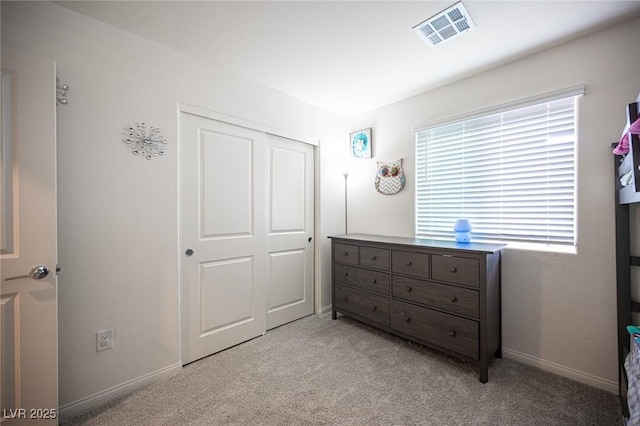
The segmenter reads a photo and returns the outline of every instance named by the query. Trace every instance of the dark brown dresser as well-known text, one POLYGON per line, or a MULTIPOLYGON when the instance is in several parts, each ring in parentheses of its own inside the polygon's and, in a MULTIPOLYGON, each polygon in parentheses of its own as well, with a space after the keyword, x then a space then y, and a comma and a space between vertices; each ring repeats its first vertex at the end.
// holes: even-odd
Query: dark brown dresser
POLYGON ((329 237, 332 241, 332 318, 336 320, 338 312, 378 328, 476 364, 478 368, 480 382, 488 382, 488 364, 494 356, 501 357, 500 254, 503 245, 475 243, 465 243, 361 234, 349 234, 329 237))

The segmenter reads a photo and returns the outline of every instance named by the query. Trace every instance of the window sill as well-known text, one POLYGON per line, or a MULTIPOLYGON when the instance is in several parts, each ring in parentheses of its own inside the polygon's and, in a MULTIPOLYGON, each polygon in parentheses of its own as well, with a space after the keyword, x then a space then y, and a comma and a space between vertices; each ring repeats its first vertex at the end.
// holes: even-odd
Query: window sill
POLYGON ((572 254, 577 255, 577 247, 573 246, 557 245, 534 243, 511 242, 506 245, 505 249, 510 249, 530 251, 546 252, 557 253, 572 254))

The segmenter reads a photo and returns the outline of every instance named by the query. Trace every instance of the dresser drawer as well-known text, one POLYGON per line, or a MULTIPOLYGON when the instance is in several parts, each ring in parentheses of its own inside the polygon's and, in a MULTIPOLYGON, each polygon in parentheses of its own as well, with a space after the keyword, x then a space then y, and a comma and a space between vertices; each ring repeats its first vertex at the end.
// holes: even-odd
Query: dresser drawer
POLYGON ((334 293, 335 307, 338 310, 342 310, 385 325, 389 327, 389 298, 384 296, 377 295, 338 284, 335 284, 334 288, 335 294, 334 293))
POLYGON ((367 247, 360 247, 359 258, 359 262, 360 266, 363 266, 387 271, 389 270, 390 262, 390 254, 389 250, 367 247))
POLYGON ((364 269, 347 265, 335 263, 334 266, 334 279, 335 281, 388 295, 390 294, 390 289, 389 274, 387 273, 364 269))
POLYGON ((394 276, 392 279, 392 293, 393 297, 399 298, 460 314, 466 315, 477 319, 479 311, 479 296, 477 291, 428 281, 424 281, 406 277, 394 276))
POLYGON ((394 272, 426 278, 429 278, 429 256, 428 254, 399 251, 394 250, 392 253, 392 271, 394 272))
POLYGON ((461 318, 429 309, 420 307, 407 303, 391 300, 391 328, 411 336, 415 337, 474 359, 479 359, 478 348, 478 322, 461 318))
POLYGON ((432 276, 434 280, 444 281, 454 283, 476 287, 479 287, 479 263, 477 259, 440 255, 432 255, 432 276))
POLYGON ((335 243, 334 260, 338 262, 346 263, 356 265, 358 264, 358 246, 351 245, 345 244, 339 244, 335 243))

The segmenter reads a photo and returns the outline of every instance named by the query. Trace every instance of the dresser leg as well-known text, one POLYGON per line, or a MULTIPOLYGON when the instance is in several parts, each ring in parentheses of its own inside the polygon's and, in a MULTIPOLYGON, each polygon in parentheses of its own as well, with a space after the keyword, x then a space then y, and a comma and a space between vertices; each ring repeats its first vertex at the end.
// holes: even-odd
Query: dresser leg
POLYGON ((481 383, 486 384, 488 381, 488 365, 480 365, 479 368, 479 379, 481 383))
POLYGON ((336 320, 337 318, 337 312, 334 310, 332 310, 332 320, 336 320))
POLYGON ((502 358, 502 349, 500 345, 496 351, 494 355, 497 358, 502 358))

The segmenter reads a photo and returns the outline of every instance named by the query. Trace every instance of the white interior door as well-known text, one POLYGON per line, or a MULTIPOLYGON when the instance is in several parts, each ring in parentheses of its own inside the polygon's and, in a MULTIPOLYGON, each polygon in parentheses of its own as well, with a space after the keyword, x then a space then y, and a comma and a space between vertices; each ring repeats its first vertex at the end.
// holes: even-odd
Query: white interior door
POLYGON ((183 363, 190 362, 266 333, 265 275, 266 267, 265 222, 265 133, 182 112, 180 116, 181 171, 181 202, 182 294, 182 353, 183 363))
POLYGON ((1 251, 0 351, 1 414, 8 424, 56 424, 58 398, 57 327, 57 289, 56 180, 55 63, 50 59, 26 54, 2 47, 2 149, 0 181, 2 192, 0 209, 2 222, 1 251))
POLYGON ((267 134, 267 176, 268 190, 267 199, 268 231, 267 238, 268 264, 267 305, 267 328, 270 329, 313 313, 314 278, 314 242, 314 149, 311 145, 267 134))

